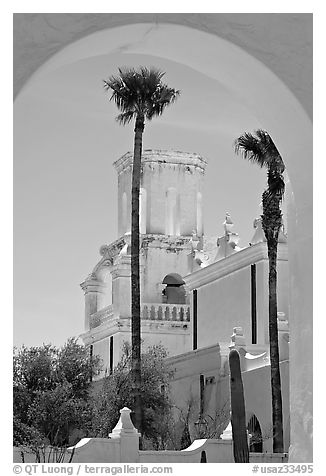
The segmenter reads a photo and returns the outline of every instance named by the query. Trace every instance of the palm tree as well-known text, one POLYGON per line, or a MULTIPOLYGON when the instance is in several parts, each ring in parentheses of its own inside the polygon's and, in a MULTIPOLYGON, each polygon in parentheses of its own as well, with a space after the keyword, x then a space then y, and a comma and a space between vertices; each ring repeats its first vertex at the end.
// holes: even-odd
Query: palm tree
POLYGON ((112 93, 110 99, 114 101, 120 112, 116 119, 120 124, 125 125, 135 119, 135 127, 132 181, 131 234, 131 297, 132 307, 131 311, 132 351, 132 372, 134 385, 135 407, 135 426, 141 433, 142 427, 142 414, 140 389, 141 383, 141 332, 140 309, 140 286, 139 263, 140 236, 139 229, 139 201, 141 166, 142 148, 142 138, 145 124, 145 120, 149 121, 155 117, 162 115, 165 108, 176 100, 180 92, 169 87, 161 81, 165 73, 155 68, 140 67, 140 69, 126 68, 119 68, 119 75, 110 77, 104 84, 105 90, 112 93))
POLYGON ((244 158, 262 167, 266 167, 268 172, 267 188, 262 195, 262 205, 263 209, 262 220, 262 225, 267 241, 269 265, 269 330, 272 398, 273 440, 273 452, 283 452, 283 432, 282 399, 279 359, 277 314, 277 251, 279 231, 282 225, 282 216, 280 205, 283 198, 285 187, 284 179, 283 175, 285 168, 283 161, 280 154, 270 136, 266 131, 259 129, 253 134, 245 133, 238 138, 235 142, 235 151, 237 154, 241 153, 244 158))

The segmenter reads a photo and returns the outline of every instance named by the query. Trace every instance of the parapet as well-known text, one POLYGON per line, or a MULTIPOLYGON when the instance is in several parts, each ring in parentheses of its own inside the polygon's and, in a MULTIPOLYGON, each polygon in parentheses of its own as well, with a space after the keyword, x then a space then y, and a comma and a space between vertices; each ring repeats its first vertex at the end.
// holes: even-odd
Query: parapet
MULTIPOLYGON (((192 153, 179 151, 169 150, 147 149, 142 151, 142 163, 153 163, 170 164, 190 166, 197 167, 205 171, 207 161, 197 153, 192 153)), ((124 170, 130 166, 131 166, 133 158, 133 152, 128 152, 113 163, 113 164, 119 174, 124 170)))

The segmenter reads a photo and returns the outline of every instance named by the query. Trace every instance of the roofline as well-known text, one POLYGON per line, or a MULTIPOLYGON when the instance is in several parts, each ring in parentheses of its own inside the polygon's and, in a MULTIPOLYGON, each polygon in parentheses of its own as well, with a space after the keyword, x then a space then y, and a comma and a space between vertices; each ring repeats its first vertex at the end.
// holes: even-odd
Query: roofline
MULTIPOLYGON (((142 151, 142 163, 156 163, 179 164, 190 166, 198 167, 204 171, 207 164, 207 160, 203 158, 203 157, 196 153, 185 152, 173 150, 147 149, 142 151)), ((128 167, 132 165, 133 157, 133 153, 129 151, 121 157, 114 162, 113 165, 116 169, 119 174, 128 167)))

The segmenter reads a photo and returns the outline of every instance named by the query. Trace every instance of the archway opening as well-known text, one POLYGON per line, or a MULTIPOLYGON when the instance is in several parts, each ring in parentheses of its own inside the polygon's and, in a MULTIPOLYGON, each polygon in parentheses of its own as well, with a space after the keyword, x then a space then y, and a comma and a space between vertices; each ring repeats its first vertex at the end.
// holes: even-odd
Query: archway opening
POLYGON ((163 302, 170 304, 186 304, 186 293, 184 285, 185 283, 181 276, 177 273, 170 273, 163 278, 162 284, 166 285, 162 292, 163 298, 163 302))
POLYGON ((252 415, 248 423, 247 428, 249 436, 249 450, 250 452, 261 453, 263 452, 263 440, 261 428, 258 420, 256 416, 257 415, 252 415))

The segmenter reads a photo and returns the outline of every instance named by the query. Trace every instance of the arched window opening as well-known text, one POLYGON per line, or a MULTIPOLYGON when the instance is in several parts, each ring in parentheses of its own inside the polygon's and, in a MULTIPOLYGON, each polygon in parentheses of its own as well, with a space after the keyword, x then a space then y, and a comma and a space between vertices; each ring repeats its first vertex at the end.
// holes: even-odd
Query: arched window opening
POLYGON ((172 273, 165 276, 163 280, 162 284, 166 284, 165 288, 162 292, 163 302, 169 304, 186 304, 186 293, 184 285, 185 283, 180 275, 176 273, 172 273))

